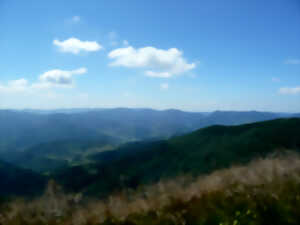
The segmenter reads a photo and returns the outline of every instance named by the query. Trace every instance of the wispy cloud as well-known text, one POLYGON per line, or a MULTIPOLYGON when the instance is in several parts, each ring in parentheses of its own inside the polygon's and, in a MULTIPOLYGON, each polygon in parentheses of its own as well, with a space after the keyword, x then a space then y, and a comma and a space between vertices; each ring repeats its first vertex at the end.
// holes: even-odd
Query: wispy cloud
POLYGON ((300 63, 300 59, 289 59, 284 62, 286 64, 299 65, 300 63))
POLYGON ((12 80, 7 82, 9 83, 5 84, 1 84, 0 82, 0 92, 5 93, 17 93, 26 91, 29 87, 27 79, 21 78, 17 80, 12 80))
POLYGON ((109 65, 114 66, 119 66, 131 68, 140 68, 145 69, 145 75, 150 77, 169 78, 175 75, 179 75, 184 73, 195 68, 197 64, 193 63, 189 63, 184 59, 182 55, 183 53, 176 48, 171 48, 167 50, 159 49, 152 47, 147 47, 136 49, 131 46, 127 46, 129 47, 119 48, 112 51, 107 56, 114 61, 109 65))
POLYGON ((72 37, 64 41, 60 41, 56 39, 53 42, 54 45, 58 47, 61 52, 76 54, 80 53, 81 51, 92 52, 101 50, 103 48, 100 44, 95 41, 82 41, 76 38, 72 37))
POLYGON ((293 95, 300 94, 300 86, 295 86, 297 87, 283 87, 279 89, 279 93, 281 94, 288 95, 293 95))

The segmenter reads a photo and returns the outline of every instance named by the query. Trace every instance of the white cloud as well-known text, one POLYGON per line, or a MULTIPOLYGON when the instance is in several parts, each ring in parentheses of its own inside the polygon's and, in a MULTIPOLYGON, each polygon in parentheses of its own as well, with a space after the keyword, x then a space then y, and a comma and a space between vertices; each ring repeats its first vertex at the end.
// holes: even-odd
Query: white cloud
POLYGON ((283 87, 279 89, 279 93, 281 94, 288 95, 293 95, 300 94, 300 86, 296 86, 298 87, 283 87))
POLYGON ((276 77, 272 77, 271 81, 272 79, 272 82, 276 82, 277 83, 281 81, 280 79, 276 77))
POLYGON ((289 59, 285 61, 285 64, 289 64, 298 65, 300 64, 300 59, 289 59))
POLYGON ((179 75, 184 73, 195 68, 197 64, 193 63, 187 63, 185 59, 182 56, 182 52, 175 48, 171 48, 167 50, 159 49, 152 47, 147 47, 136 49, 131 46, 127 46, 129 47, 115 49, 109 53, 108 57, 114 61, 109 65, 114 66, 120 66, 132 68, 142 68, 146 70, 145 72, 146 76, 155 77, 167 78, 171 77, 175 75, 179 75))
POLYGON ((15 80, 9 82, 9 85, 15 87, 22 87, 27 86, 28 82, 26 79, 22 78, 21 79, 15 80))
POLYGON ((165 90, 169 89, 169 84, 167 83, 162 83, 161 85, 160 83, 160 88, 161 90, 165 90))
POLYGON ((17 80, 12 80, 7 83, 6 85, 0 84, 0 92, 9 93, 23 92, 27 90, 29 86, 28 85, 28 81, 26 79, 22 78, 17 80))
POLYGON ((56 39, 53 42, 53 44, 57 46, 61 52, 67 52, 75 54, 81 53, 79 52, 84 51, 90 52, 97 51, 103 49, 103 47, 95 41, 82 41, 76 38, 72 37, 64 41, 60 41, 56 39))
POLYGON ((86 68, 80 68, 78 69, 69 71, 65 70, 61 70, 57 69, 51 70, 44 73, 39 77, 40 82, 44 83, 48 83, 50 84, 66 86, 67 85, 71 85, 73 82, 72 76, 75 75, 79 75, 84 74, 88 71, 87 70, 86 68))
POLYGON ((168 78, 172 77, 172 74, 168 72, 157 72, 149 71, 145 71, 146 76, 152 77, 163 78, 168 78))
POLYGON ((21 79, 8 81, 7 84, 1 84, 0 82, 0 92, 3 93, 9 93, 7 94, 16 93, 34 93, 35 91, 53 88, 71 88, 74 86, 73 83, 73 75, 79 75, 87 73, 87 69, 85 68, 80 68, 78 69, 69 71, 56 69, 48 71, 40 75, 38 81, 34 82, 30 84, 26 79, 22 78, 21 79))

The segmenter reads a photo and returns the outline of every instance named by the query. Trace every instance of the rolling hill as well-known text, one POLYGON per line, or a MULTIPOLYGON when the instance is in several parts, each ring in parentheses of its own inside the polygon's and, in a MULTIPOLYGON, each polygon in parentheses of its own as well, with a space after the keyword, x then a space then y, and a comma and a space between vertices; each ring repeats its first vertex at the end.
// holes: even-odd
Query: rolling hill
POLYGON ((102 135, 106 135, 118 138, 127 141, 141 140, 157 138, 167 138, 174 135, 183 134, 204 127, 217 124, 222 125, 236 125, 273 119, 283 117, 280 114, 259 112, 254 111, 248 112, 228 112, 218 111, 211 113, 199 113, 185 112, 177 110, 167 110, 161 111, 149 109, 135 109, 117 108, 115 109, 105 109, 65 111, 53 111, 53 113, 39 113, 39 111, 22 111, 0 110, 0 151, 23 150, 38 144, 55 141, 69 139, 83 139, 96 138, 102 135))
POLYGON ((15 152, 0 154, 1 157, 8 162, 23 168, 30 169, 36 172, 45 173, 51 172, 56 169, 66 167, 73 166, 79 164, 85 164, 91 162, 92 160, 88 158, 89 155, 105 151, 113 150, 115 148, 122 142, 116 138, 104 135, 99 136, 95 139, 73 139, 61 140, 39 144, 29 148, 24 151, 15 152))
POLYGON ((143 142, 127 144, 115 151, 99 153, 92 156, 98 163, 82 166, 77 166, 67 169, 63 169, 57 172, 54 176, 67 190, 78 191, 82 191, 92 194, 104 195, 123 188, 135 188, 142 184, 153 183, 165 178, 174 177, 183 174, 190 174, 195 176, 231 166, 235 164, 244 164, 255 158, 263 157, 272 153, 279 152, 285 149, 292 149, 299 152, 300 146, 300 119, 295 118, 291 119, 280 119, 269 121, 236 126, 223 126, 217 125, 201 129, 186 135, 172 138, 168 140, 143 142))
POLYGON ((31 196, 40 194, 44 190, 47 178, 28 170, 18 168, 10 164, 0 161, 0 197, 6 197, 14 195, 20 195, 31 196))
POLYGON ((236 125, 274 119, 280 117, 287 117, 292 115, 251 111, 247 112, 222 111, 218 111, 210 113, 199 113, 185 112, 178 110, 165 110, 161 111, 149 109, 137 109, 118 108, 114 109, 78 109, 46 111, 40 110, 28 110, 22 111, 0 110, 0 158, 19 167, 28 168, 40 172, 48 172, 55 169, 72 165, 86 163, 92 159, 87 156, 106 149, 110 150, 123 143, 135 141, 167 139, 174 136, 178 136, 205 127, 217 124, 222 125, 236 125), (83 147, 89 142, 89 148, 83 147))

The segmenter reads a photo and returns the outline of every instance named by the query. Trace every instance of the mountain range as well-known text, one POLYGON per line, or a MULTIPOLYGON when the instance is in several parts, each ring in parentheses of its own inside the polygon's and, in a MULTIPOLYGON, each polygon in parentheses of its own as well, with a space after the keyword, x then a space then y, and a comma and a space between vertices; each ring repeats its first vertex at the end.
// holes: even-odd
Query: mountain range
POLYGON ((202 174, 206 174, 218 169, 228 168, 233 165, 244 164, 254 159, 269 156, 270 154, 277 155, 289 150, 299 152, 300 148, 300 119, 295 118, 293 119, 281 119, 236 126, 226 126, 216 125, 200 129, 192 133, 166 140, 131 143, 122 146, 118 149, 114 151, 99 153, 92 156, 95 163, 82 166, 77 166, 57 171, 54 175, 54 179, 58 181, 68 190, 77 192, 82 191, 88 194, 106 195, 114 191, 130 188, 136 188, 139 186, 157 182, 161 180, 188 174, 192 176, 198 176, 202 174))
POLYGON ((207 126, 216 125, 237 125, 275 119, 277 118, 300 117, 300 114, 289 114, 251 111, 247 112, 225 111, 217 111, 209 113, 205 112, 187 112, 171 109, 162 111, 150 109, 138 109, 117 108, 113 109, 71 109, 49 110, 0 110, 0 159, 20 167, 31 169, 38 172, 47 173, 59 168, 91 162, 90 155, 107 150, 112 150, 124 143, 138 141, 166 139, 171 137, 185 134, 207 126))
POLYGON ((183 174, 197 175, 228 167, 233 164, 244 164, 252 159, 287 149, 298 151, 300 147, 300 119, 291 117, 300 117, 300 114, 291 114, 260 112, 231 112, 218 111, 210 113, 195 113, 172 110, 159 111, 148 109, 120 109, 79 110, 64 112, 48 112, 0 110, 0 159, 1 195, 11 195, 40 193, 44 187, 46 180, 51 178, 57 180, 66 190, 105 196, 113 191, 125 188, 135 188, 142 184, 155 183, 161 179, 165 179, 183 174))

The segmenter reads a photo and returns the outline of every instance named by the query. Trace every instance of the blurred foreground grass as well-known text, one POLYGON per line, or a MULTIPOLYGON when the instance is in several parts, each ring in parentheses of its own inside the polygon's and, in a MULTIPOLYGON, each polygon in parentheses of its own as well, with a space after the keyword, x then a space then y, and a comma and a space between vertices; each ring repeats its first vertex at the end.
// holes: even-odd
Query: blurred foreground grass
POLYGON ((111 196, 104 200, 96 199, 87 199, 78 194, 66 194, 54 181, 50 181, 47 189, 42 197, 33 200, 15 199, 1 204, 0 213, 0 225, 7 225, 98 225, 102 224, 108 225, 112 224, 127 225, 164 225, 173 224, 188 225, 192 224, 199 225, 269 225, 300 224, 300 157, 293 153, 264 159, 257 159, 244 166, 234 166, 228 169, 216 171, 209 175, 193 178, 187 175, 168 180, 163 180, 156 184, 149 186, 142 186, 135 190, 124 190, 111 196))

